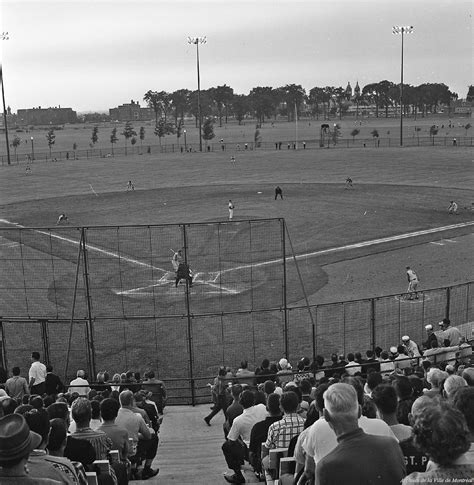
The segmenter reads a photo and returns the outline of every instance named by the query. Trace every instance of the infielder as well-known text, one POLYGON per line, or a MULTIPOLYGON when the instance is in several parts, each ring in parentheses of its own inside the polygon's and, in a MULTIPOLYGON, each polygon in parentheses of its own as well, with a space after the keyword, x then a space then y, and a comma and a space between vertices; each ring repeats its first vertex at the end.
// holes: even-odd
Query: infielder
POLYGON ((61 213, 58 218, 56 225, 58 225, 64 222, 65 223, 69 222, 68 221, 68 218, 66 214, 65 213, 61 213))
POLYGON ((415 272, 408 266, 407 265, 406 270, 408 282, 408 287, 407 292, 408 294, 407 299, 411 300, 416 299, 418 299, 418 294, 417 289, 419 281, 417 276, 415 272))

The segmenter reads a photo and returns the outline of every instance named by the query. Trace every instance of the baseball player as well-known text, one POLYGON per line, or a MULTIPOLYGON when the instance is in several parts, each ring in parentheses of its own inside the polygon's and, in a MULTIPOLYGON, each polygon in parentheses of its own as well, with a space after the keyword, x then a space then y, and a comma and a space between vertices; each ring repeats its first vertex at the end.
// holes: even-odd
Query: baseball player
POLYGON ((408 294, 407 299, 411 300, 416 299, 418 299, 418 294, 417 289, 419 281, 417 276, 414 270, 413 270, 408 266, 407 265, 406 270, 408 282, 408 287, 407 292, 408 294))

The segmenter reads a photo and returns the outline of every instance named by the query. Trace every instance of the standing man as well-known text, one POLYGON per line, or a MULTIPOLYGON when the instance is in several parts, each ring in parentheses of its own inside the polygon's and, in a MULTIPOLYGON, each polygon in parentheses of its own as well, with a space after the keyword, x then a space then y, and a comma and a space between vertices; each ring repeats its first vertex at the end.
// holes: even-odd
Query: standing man
POLYGON ((275 189, 275 200, 277 200, 277 197, 280 196, 280 197, 283 201, 282 188, 281 190, 280 186, 277 186, 275 189))
POLYGON ((47 371, 46 370, 46 366, 40 362, 40 352, 32 352, 31 357, 32 364, 29 370, 29 382, 30 394, 44 395, 45 391, 45 383, 47 371))
POLYGON ((76 379, 72 380, 69 387, 68 392, 71 393, 77 392, 81 397, 87 397, 90 390, 89 384, 85 376, 85 370, 78 370, 76 374, 76 379))
POLYGON ((229 215, 229 220, 232 220, 233 218, 234 209, 235 207, 232 201, 232 200, 229 199, 228 205, 229 215))
POLYGON ((28 385, 26 379, 20 376, 20 367, 13 367, 12 372, 13 376, 6 381, 5 385, 5 389, 8 395, 13 398, 20 402, 25 394, 29 394, 29 390, 28 385))
POLYGON ((181 249, 176 252, 174 252, 172 259, 172 265, 175 272, 177 272, 179 267, 179 264, 184 261, 184 257, 183 256, 182 251, 181 249))
POLYGON ((448 214, 452 214, 456 215, 458 212, 458 205, 454 200, 450 201, 450 204, 448 208, 448 214))
POLYGON ((408 294, 407 299, 409 300, 413 300, 413 297, 418 300, 418 294, 417 289, 419 281, 417 276, 415 272, 408 266, 407 265, 406 270, 408 282, 408 287, 407 292, 408 294))
POLYGON ((129 180, 126 187, 126 191, 134 191, 134 185, 131 180, 129 180))
POLYGON ((349 177, 347 177, 345 183, 345 189, 352 188, 353 188, 353 182, 351 178, 349 177))

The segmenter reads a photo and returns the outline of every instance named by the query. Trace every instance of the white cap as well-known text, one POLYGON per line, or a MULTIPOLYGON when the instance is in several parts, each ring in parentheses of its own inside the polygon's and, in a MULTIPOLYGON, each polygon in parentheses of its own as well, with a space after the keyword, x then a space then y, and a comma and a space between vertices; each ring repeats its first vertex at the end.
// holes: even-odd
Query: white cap
POLYGON ((437 324, 441 326, 445 324, 443 323, 445 322, 441 321, 437 324))
POLYGON ((434 327, 430 324, 429 324, 425 326, 425 329, 428 330, 432 330, 433 328, 434 327))
POLYGON ((410 337, 408 335, 404 335, 403 337, 402 335, 402 341, 406 341, 410 340, 410 337))
POLYGON ((393 346, 391 347, 390 348, 390 353, 394 354, 398 353, 398 351, 397 347, 393 346))

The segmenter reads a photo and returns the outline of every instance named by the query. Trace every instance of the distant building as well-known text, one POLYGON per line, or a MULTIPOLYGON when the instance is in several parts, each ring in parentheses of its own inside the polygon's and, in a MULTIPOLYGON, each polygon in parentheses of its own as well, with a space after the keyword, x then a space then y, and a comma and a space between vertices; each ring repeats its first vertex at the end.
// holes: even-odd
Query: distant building
POLYGON ((154 113, 152 109, 147 107, 145 108, 140 107, 140 103, 133 100, 132 99, 130 103, 129 103, 118 106, 118 107, 109 109, 109 112, 111 120, 124 121, 148 121, 154 119, 154 113))
POLYGON ((17 125, 45 125, 54 124, 77 123, 77 113, 70 108, 63 108, 59 107, 40 108, 42 107, 25 109, 19 109, 17 112, 17 125))
POLYGON ((467 102, 473 103, 474 101, 474 85, 470 85, 468 89, 468 93, 466 99, 467 102))

